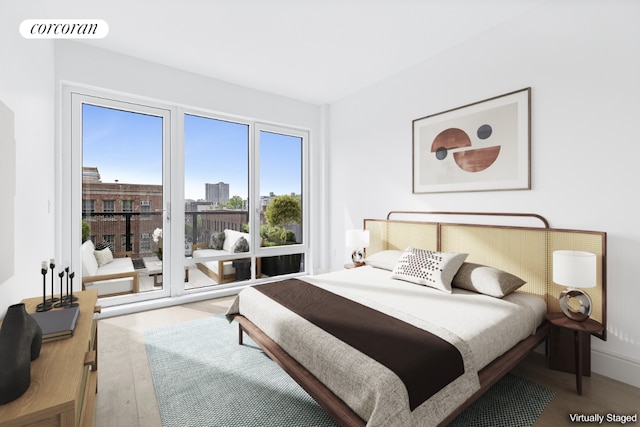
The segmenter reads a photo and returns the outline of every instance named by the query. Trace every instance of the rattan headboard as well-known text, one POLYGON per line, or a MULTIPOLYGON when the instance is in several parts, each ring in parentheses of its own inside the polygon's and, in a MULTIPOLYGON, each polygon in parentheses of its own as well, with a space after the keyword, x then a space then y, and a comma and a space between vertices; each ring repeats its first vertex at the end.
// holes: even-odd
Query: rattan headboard
POLYGON ((606 232, 559 229, 549 228, 547 221, 538 215, 493 213, 400 212, 404 218, 414 216, 421 219, 416 221, 407 219, 398 220, 390 219, 395 213, 391 212, 386 220, 365 219, 364 226, 370 233, 370 245, 367 249, 367 255, 390 249, 403 250, 410 247, 441 251, 469 253, 467 261, 491 266, 514 274, 527 282, 519 291, 539 295, 546 301, 548 312, 561 312, 558 299, 564 287, 554 284, 552 280, 552 251, 564 249, 586 251, 597 254, 597 284, 595 288, 583 289, 591 297, 593 305, 591 318, 603 324, 603 333, 597 336, 606 340, 606 232), (539 219, 543 224, 539 227, 477 223, 478 215, 497 217, 526 217, 539 219), (455 215, 456 222, 422 220, 432 214, 445 218, 449 215, 455 215), (460 217, 469 218, 468 222, 458 221, 460 217))

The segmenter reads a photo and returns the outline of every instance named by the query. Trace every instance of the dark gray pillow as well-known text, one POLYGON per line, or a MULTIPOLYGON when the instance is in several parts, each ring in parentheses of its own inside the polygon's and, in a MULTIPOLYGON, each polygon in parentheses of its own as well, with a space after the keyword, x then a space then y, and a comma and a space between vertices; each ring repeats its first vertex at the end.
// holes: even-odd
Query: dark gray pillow
POLYGON ((523 286, 526 282, 520 278, 507 272, 491 267, 479 264, 464 262, 452 280, 452 286, 476 292, 494 297, 501 298, 523 286))
POLYGON ((209 247, 210 249, 214 249, 221 250, 223 247, 225 236, 224 232, 216 232, 212 233, 210 238, 209 247))
POLYGON ((231 249, 232 253, 248 252, 249 250, 249 244, 247 240, 242 236, 240 236, 234 244, 231 249))

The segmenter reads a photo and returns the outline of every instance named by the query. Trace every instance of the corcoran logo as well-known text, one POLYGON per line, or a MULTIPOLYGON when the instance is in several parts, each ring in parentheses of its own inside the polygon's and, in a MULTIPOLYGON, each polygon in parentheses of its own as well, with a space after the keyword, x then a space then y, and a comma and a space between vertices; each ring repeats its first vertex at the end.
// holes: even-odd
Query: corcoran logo
POLYGON ((109 26, 104 20, 98 19, 25 19, 20 25, 19 29, 20 33, 24 38, 35 39, 100 39, 106 37, 109 31, 109 26))

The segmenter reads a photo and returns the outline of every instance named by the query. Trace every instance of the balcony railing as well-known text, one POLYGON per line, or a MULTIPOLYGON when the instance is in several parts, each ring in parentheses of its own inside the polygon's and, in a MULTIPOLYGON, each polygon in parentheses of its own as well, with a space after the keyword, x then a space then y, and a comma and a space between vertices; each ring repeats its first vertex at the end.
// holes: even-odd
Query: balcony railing
MULTIPOLYGON (((133 258, 140 258, 153 255, 159 247, 153 240, 153 233, 156 228, 162 228, 163 224, 162 212, 93 212, 83 213, 82 218, 89 226, 90 236, 96 244, 106 240, 115 253, 125 252, 133 258)), ((207 211, 185 212, 185 222, 184 227, 186 244, 200 244, 209 242, 211 234, 215 232, 220 232, 226 229, 241 230, 242 225, 248 223, 248 211, 241 211, 221 210, 219 211, 207 211)))

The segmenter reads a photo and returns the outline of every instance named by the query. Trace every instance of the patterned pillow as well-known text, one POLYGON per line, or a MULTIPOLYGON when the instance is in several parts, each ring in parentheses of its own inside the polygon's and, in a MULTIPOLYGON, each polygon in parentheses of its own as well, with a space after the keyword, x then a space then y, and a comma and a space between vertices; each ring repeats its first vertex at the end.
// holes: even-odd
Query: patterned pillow
POLYGON ((392 278, 403 280, 441 290, 448 293, 452 293, 451 282, 454 276, 465 260, 468 254, 444 252, 438 252, 408 247, 401 255, 392 272, 392 278))
POLYGON ((209 247, 210 249, 214 249, 221 250, 223 247, 224 242, 225 238, 225 233, 223 232, 216 232, 212 233, 210 238, 209 247))
POLYGON ((113 255, 111 251, 107 246, 106 248, 100 250, 96 250, 95 249, 94 254, 99 268, 113 261, 113 255))
POLYGON ((457 272, 452 281, 452 286, 499 298, 503 297, 523 286, 526 282, 519 277, 495 268, 483 265, 465 262, 457 272))
POLYGON ((232 253, 248 252, 249 250, 249 244, 247 240, 242 236, 240 236, 234 244, 231 249, 232 253))
POLYGON ((112 249, 108 241, 107 240, 103 240, 103 241, 96 244, 95 245, 95 250, 102 250, 106 248, 112 249))

